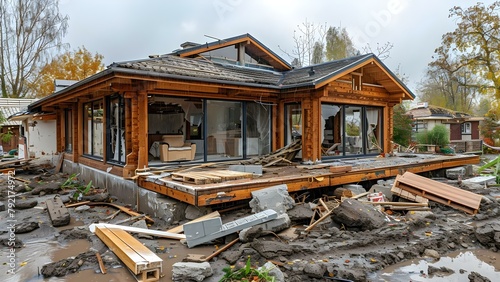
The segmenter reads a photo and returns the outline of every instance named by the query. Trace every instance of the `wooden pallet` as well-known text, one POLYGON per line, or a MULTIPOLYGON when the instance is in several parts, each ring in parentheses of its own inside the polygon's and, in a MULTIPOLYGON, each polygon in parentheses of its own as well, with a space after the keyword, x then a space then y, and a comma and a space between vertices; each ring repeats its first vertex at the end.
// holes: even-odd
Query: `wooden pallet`
POLYGON ((162 268, 162 259, 159 257, 124 230, 116 228, 96 227, 95 233, 108 247, 111 251, 117 255, 120 259, 134 275, 137 281, 142 282, 152 282, 159 281, 162 268))
POLYGON ((424 177, 406 171, 403 175, 398 175, 394 183, 393 188, 396 187, 415 195, 458 209, 470 214, 476 214, 479 208, 482 197, 481 195, 468 191, 424 177))
POLYGON ((225 181, 242 179, 247 178, 253 178, 253 173, 246 172, 242 172, 226 170, 207 170, 203 171, 198 171, 182 172, 172 173, 172 179, 179 181, 192 183, 197 184, 202 184, 219 183, 225 181))

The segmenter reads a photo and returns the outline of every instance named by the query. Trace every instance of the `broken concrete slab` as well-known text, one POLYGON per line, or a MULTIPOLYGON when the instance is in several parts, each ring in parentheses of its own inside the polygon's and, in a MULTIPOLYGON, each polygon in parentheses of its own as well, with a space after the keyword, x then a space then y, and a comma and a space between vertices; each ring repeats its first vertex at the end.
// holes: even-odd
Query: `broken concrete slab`
POLYGON ((21 222, 15 226, 15 229, 14 233, 17 234, 27 233, 32 231, 40 227, 38 223, 39 222, 21 222))
POLYGON ((48 211, 49 217, 54 227, 63 226, 68 225, 70 222, 70 215, 68 210, 65 206, 62 201, 59 197, 55 197, 54 199, 47 199, 46 202, 46 206, 48 211))
POLYGON ((446 176, 448 179, 452 179, 456 180, 460 178, 461 179, 465 176, 466 172, 466 169, 463 167, 455 167, 457 168, 452 168, 446 169, 446 176))
POLYGON ((392 186, 389 186, 376 184, 372 186, 368 192, 371 194, 373 193, 382 192, 386 200, 387 199, 392 199, 392 191, 391 193, 392 186))
POLYGON ((222 223, 220 218, 212 218, 197 222, 186 223, 183 227, 188 247, 190 248, 236 232, 255 225, 275 219, 278 215, 276 211, 270 209, 224 224, 222 223))
POLYGON ((334 209, 331 215, 333 220, 338 223, 342 224, 346 227, 350 228, 354 228, 362 230, 370 230, 382 227, 387 223, 385 215, 381 213, 378 209, 372 206, 373 205, 364 204, 356 200, 350 199, 346 199, 335 209, 334 209))
POLYGON ((207 262, 198 263, 192 262, 177 262, 172 265, 172 281, 196 281, 200 282, 213 275, 213 271, 210 264, 207 262))
POLYGON ((188 205, 185 211, 185 218, 189 220, 193 220, 197 218, 199 218, 211 212, 211 209, 207 207, 199 207, 192 205, 188 205))
POLYGON ((239 236, 240 241, 247 242, 251 241, 259 236, 266 231, 276 233, 289 228, 291 225, 291 221, 287 214, 280 214, 276 219, 247 228, 240 231, 239 236))
POLYGON ((38 203, 39 202, 35 199, 17 199, 15 203, 15 209, 19 210, 32 208, 35 207, 38 203))
POLYGON ((287 211, 288 217, 289 215, 290 220, 297 222, 298 221, 308 220, 308 222, 313 215, 314 215, 314 211, 313 210, 316 205, 315 205, 311 203, 300 203, 302 204, 297 204, 291 209, 287 211))
POLYGON ((256 240, 251 243, 251 247, 257 251, 262 256, 267 259, 271 259, 282 256, 287 256, 291 255, 297 251, 288 244, 277 241, 256 240))
POLYGON ((253 199, 248 203, 254 213, 261 212, 270 208, 280 214, 284 213, 295 205, 295 201, 290 197, 288 193, 288 189, 286 184, 281 184, 283 185, 278 185, 251 192, 253 199))

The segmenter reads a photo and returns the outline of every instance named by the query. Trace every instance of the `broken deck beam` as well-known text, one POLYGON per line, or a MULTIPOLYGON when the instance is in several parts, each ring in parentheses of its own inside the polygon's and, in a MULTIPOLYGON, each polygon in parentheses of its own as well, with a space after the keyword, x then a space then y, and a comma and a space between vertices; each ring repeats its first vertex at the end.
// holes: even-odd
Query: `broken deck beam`
POLYGON ((138 282, 148 282, 159 281, 161 270, 162 272, 162 259, 155 254, 136 239, 122 229, 114 228, 108 228, 104 226, 95 226, 95 233, 108 247, 111 251, 117 255, 120 259, 134 275, 138 282))

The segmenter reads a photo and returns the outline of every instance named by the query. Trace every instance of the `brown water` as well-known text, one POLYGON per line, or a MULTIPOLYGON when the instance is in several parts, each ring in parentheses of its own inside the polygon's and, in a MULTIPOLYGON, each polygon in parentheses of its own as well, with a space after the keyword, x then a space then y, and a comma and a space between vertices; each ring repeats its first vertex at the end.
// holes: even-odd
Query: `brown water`
MULTIPOLYGON (((52 241, 38 241, 26 243, 24 247, 16 252, 18 268, 15 275, 4 275, 7 279, 1 281, 12 282, 36 282, 40 281, 59 282, 108 282, 112 281, 121 282, 132 282, 136 281, 127 268, 123 267, 119 267, 106 269, 108 274, 101 274, 96 265, 96 269, 89 269, 74 273, 61 278, 53 277, 44 279, 43 276, 38 274, 44 264, 75 256, 88 250, 90 246, 90 242, 85 239, 71 240, 67 245, 61 245, 60 243, 52 241), (23 266, 18 265, 23 264, 23 266)), ((189 249, 182 245, 178 240, 158 239, 158 256, 163 259, 163 268, 161 281, 171 281, 172 264, 183 260, 189 254, 195 254, 208 255, 215 251, 215 246, 212 245, 200 246, 193 249, 189 249)))
POLYGON ((420 281, 442 281, 469 282, 468 276, 473 270, 483 276, 488 278, 492 281, 500 281, 500 254, 486 250, 471 250, 452 253, 445 257, 441 257, 438 261, 430 260, 411 260, 400 263, 387 268, 370 278, 370 281, 386 281, 403 282, 411 281, 415 282, 420 281), (435 275, 429 276, 427 270, 430 265, 439 268, 443 266, 453 270, 454 273, 443 275, 435 275), (460 274, 460 270, 466 271, 460 274))

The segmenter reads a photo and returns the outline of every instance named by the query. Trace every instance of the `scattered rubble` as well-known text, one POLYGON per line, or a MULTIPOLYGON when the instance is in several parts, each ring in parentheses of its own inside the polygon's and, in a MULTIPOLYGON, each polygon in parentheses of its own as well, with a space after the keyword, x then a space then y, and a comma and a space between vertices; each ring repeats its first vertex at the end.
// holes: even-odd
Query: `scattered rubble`
MULTIPOLYGON (((183 262, 172 263, 172 272, 160 277, 157 264, 152 264, 150 276, 157 276, 156 281, 219 281, 224 274, 222 268, 230 266, 241 269, 250 260, 252 267, 275 277, 275 281, 322 281, 333 278, 343 281, 368 281, 371 273, 405 260, 420 258, 438 259, 452 251, 476 248, 498 252, 500 248, 500 224, 496 222, 500 213, 500 188, 487 180, 482 182, 467 181, 463 168, 446 172, 447 178, 426 179, 418 185, 399 179, 380 180, 368 187, 355 184, 337 188, 317 198, 290 196, 286 185, 280 185, 252 192, 253 199, 249 205, 234 211, 213 211, 209 208, 188 207, 184 212, 185 221, 176 222, 177 226, 132 210, 115 202, 109 203, 110 195, 96 187, 76 204, 74 196, 78 189, 88 185, 64 181, 71 178, 63 174, 30 177, 30 182, 15 187, 29 187, 24 200, 17 200, 28 208, 19 210, 14 248, 22 249, 25 242, 37 238, 51 238, 61 242, 83 239, 88 240, 91 246, 88 252, 45 265, 40 269, 43 277, 60 277, 85 269, 93 269, 98 273, 119 265, 125 265, 123 256, 116 253, 106 240, 94 234, 96 228, 119 229, 120 234, 134 234, 126 239, 156 255, 163 248, 154 243, 165 235, 179 241, 178 246, 193 254, 188 255, 183 262), (462 199, 455 199, 455 188, 462 195, 473 195, 476 202, 464 211, 462 199), (446 191, 438 200, 429 196, 430 191, 421 183, 429 183, 446 191), (196 255, 198 245, 217 246, 211 255, 196 255), (62 230, 54 227, 64 226, 77 218, 82 225, 62 230), (407 200, 399 191, 394 200, 394 187, 406 191, 407 200), (449 202, 461 204, 453 206, 449 202)), ((442 277, 452 274, 453 270, 428 266, 427 274, 442 277)), ((465 268, 463 276, 468 275, 470 281, 490 281, 478 273, 465 268)), ((10 246, 7 233, 0 235, 2 245, 10 246)), ((266 165, 271 159, 254 160, 266 165)), ((136 270, 136 276, 145 272, 136 270)))

